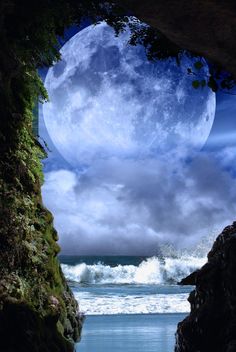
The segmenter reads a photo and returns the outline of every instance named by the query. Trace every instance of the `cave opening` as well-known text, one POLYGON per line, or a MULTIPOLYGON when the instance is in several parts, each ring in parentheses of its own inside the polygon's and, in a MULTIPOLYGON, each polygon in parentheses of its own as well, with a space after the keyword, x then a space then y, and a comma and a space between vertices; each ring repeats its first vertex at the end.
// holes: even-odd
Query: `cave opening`
MULTIPOLYGON (((168 337, 173 325, 173 313, 166 313, 162 324, 156 324, 156 300, 152 301, 154 285, 149 280, 164 279, 171 288, 167 293, 160 284, 159 302, 164 310, 182 307, 176 297, 180 298, 187 293, 172 283, 177 271, 182 278, 183 268, 196 264, 196 256, 189 258, 190 250, 182 253, 174 241, 174 249, 165 244, 160 248, 156 240, 157 224, 164 230, 163 237, 168 238, 168 233, 178 233, 181 244, 186 241, 198 253, 202 253, 205 243, 198 246, 185 234, 205 228, 204 234, 215 233, 215 228, 205 227, 212 223, 217 229, 232 221, 235 211, 234 131, 236 122, 232 118, 235 112, 232 96, 221 94, 221 89, 232 89, 233 77, 218 68, 219 62, 234 73, 231 29, 227 26, 233 25, 231 2, 217 5, 217 11, 209 11, 216 5, 205 2, 197 6, 198 18, 202 18, 201 26, 196 28, 196 21, 183 21, 181 26, 173 11, 173 3, 157 25, 175 42, 182 47, 194 48, 218 64, 212 68, 206 78, 195 79, 196 70, 204 71, 207 67, 199 56, 192 67, 185 67, 193 94, 200 95, 208 88, 217 93, 218 108, 210 136, 201 152, 201 157, 181 158, 181 167, 173 158, 181 152, 169 138, 175 155, 168 154, 168 158, 154 162, 155 154, 160 151, 155 144, 156 130, 160 139, 165 138, 162 127, 148 120, 146 114, 150 109, 150 103, 140 110, 137 119, 123 129, 116 125, 120 137, 118 142, 115 134, 102 134, 104 121, 99 120, 92 134, 90 142, 99 144, 99 153, 87 154, 82 165, 73 166, 73 157, 77 158, 77 148, 66 150, 58 171, 55 154, 50 153, 51 166, 45 164, 44 205, 41 196, 43 177, 40 161, 44 154, 43 148, 32 133, 32 112, 38 99, 47 100, 47 94, 37 74, 38 67, 51 66, 58 58, 58 37, 69 24, 79 22, 86 12, 94 12, 120 29, 120 19, 95 2, 80 2, 79 6, 73 1, 65 1, 32 3, 11 1, 1 2, 1 40, 3 49, 0 54, 1 64, 0 83, 1 87, 0 166, 1 253, 0 270, 0 331, 1 351, 72 351, 74 342, 79 339, 83 317, 77 313, 78 306, 64 278, 57 259, 59 248, 51 214, 45 207, 46 198, 56 201, 55 224, 58 230, 62 247, 75 250, 79 248, 70 235, 62 244, 64 228, 71 231, 70 224, 77 225, 80 230, 89 224, 92 233, 97 221, 107 230, 107 223, 117 227, 117 217, 110 217, 117 205, 122 216, 115 233, 123 246, 123 251, 129 247, 129 236, 124 247, 124 234, 121 230, 132 220, 129 235, 148 222, 149 229, 141 227, 141 236, 134 236, 130 247, 142 248, 142 253, 136 252, 141 261, 119 263, 119 276, 111 257, 110 263, 86 263, 64 262, 63 270, 68 277, 84 276, 82 299, 90 305, 99 298, 95 308, 117 308, 119 313, 123 309, 127 329, 123 331, 126 337, 122 350, 130 348, 134 337, 139 348, 146 350, 137 336, 148 338, 154 349, 160 341, 162 350, 173 349, 174 342, 168 337), (114 149, 103 149, 103 141, 124 145, 121 141, 130 142, 127 156, 127 144, 119 157, 112 155, 111 165, 107 165, 107 157, 114 149), (83 193, 86 204, 83 221, 78 221, 77 196, 83 193), (108 276, 108 287, 102 292, 104 286, 91 284, 92 292, 85 291, 89 280, 100 279, 108 276), (89 198, 88 189, 107 196, 106 210, 101 203, 89 198), (126 311, 127 307, 142 313, 142 332, 138 322, 131 321, 136 315, 126 311), (125 160, 126 165, 133 163, 136 179, 130 178, 130 169, 119 162, 121 155, 125 160), (58 217, 58 213, 65 215, 70 208, 74 208, 69 221, 58 217), (121 275, 124 280, 119 287, 112 282, 115 271, 115 279, 121 275), (215 26, 222 23, 222 17, 227 24, 215 35, 215 26), (151 259, 147 254, 147 242, 141 237, 148 234, 151 259), (127 278, 129 282, 133 280, 130 296, 121 289, 128 289, 127 278), (140 132, 140 123, 149 124, 149 130, 140 132), (161 188, 160 175, 156 170, 162 170, 165 187, 161 188), (185 222, 173 225, 172 219, 182 218, 185 222), (167 337, 164 341, 157 340, 158 333, 167 337), (112 169, 117 171, 113 176, 113 181, 108 177, 112 169), (66 205, 63 199, 63 192, 69 194, 66 205), (154 308, 154 314, 145 314, 150 308, 154 308), (218 36, 222 36, 224 45, 219 44, 218 36), (89 158, 96 159, 90 166, 88 162, 89 158), (148 283, 139 282, 148 277, 148 283), (106 179, 102 186, 97 182, 106 179), (178 292, 171 292, 173 285, 178 292), (151 331, 156 338, 150 338, 151 331), (204 18, 208 19, 204 28, 204 18), (177 25, 173 35, 175 20, 177 25), (222 12, 224 6, 228 9, 222 12)), ((235 305, 234 262, 236 224, 225 229, 216 241, 207 263, 200 271, 188 277, 184 282, 188 285, 197 284, 197 289, 191 296, 191 313, 188 319, 179 326, 176 351, 188 350, 221 351, 235 348, 235 327, 233 314, 235 305)), ((127 99, 134 95, 133 109, 139 108, 141 99, 151 98, 141 92, 143 87, 149 88, 144 82, 133 91, 129 74, 125 70, 121 82, 131 85, 131 89, 120 89, 127 99)), ((159 52, 156 47, 148 53, 174 57, 178 60, 183 51, 158 31, 162 48, 159 52)), ((205 104, 213 99, 208 91, 208 98, 195 105, 197 111, 202 111, 202 127, 212 122, 212 104, 205 104)), ((194 128, 195 134, 188 123, 187 135, 198 144, 199 140, 203 143, 208 129, 194 128)), ((106 70, 121 65, 117 54, 117 46, 111 45, 110 61, 106 70)), ((166 93, 169 101, 174 94, 178 101, 183 101, 186 93, 181 87, 173 93, 170 81, 166 93)), ((112 322, 102 326, 107 333, 107 338, 113 345, 109 328, 117 323, 117 332, 124 326, 113 313, 112 322)), ((138 64, 140 57, 130 56, 130 61, 137 64, 133 76, 143 73, 138 64)), ((149 64, 149 81, 155 73, 160 79, 162 72, 149 64)), ((65 67, 62 60, 54 74, 59 81, 65 67)), ((99 80, 93 85, 85 79, 90 75, 84 75, 84 85, 96 91, 99 80)), ((158 92, 166 88, 166 79, 152 87, 158 92)), ((165 105, 164 121, 168 120, 172 105, 165 105)), ((73 279, 69 282, 72 290, 80 292, 78 283, 73 279)), ((157 33, 152 30, 144 31, 146 38, 153 39, 157 33)), ((106 110, 112 96, 103 98, 102 110, 106 110)), ((106 51, 102 50, 99 57, 89 55, 95 61, 108 56, 106 51)), ((95 101, 90 101, 90 106, 78 107, 90 112, 95 101)), ((183 19, 185 10, 195 11, 194 4, 183 8, 183 19)), ((95 318, 92 323, 94 331, 101 325, 95 318)), ((74 99, 74 103, 86 101, 78 94, 74 99)), ((133 39, 137 46, 140 33, 136 31, 133 39)), ((73 123, 68 137, 75 136, 73 123)), ((177 123, 175 134, 184 128, 177 123)), ((113 75, 114 82, 120 84, 119 77, 113 75)), ((57 136, 63 143, 63 135, 58 132, 57 136)), ((118 253, 113 241, 110 247, 118 253)), ((108 119, 107 128, 114 127, 108 119)), ((104 67, 100 64, 99 71, 104 73, 104 67)), ((119 103, 117 90, 113 94, 119 103)), ((94 244, 92 236, 88 244, 94 244)), ((127 60, 125 68, 131 63, 127 60)), ((160 105, 160 113, 164 105, 160 105)), ((127 109, 125 117, 129 116, 127 109)))
POLYGON ((148 340, 150 350, 160 349, 173 350, 177 323, 184 318, 189 310, 188 296, 193 286, 182 287, 177 285, 182 279, 201 267, 206 261, 206 256, 222 223, 217 228, 215 220, 218 212, 207 217, 207 210, 216 186, 205 195, 205 189, 206 177, 213 175, 212 164, 212 155, 208 146, 203 148, 207 141, 215 118, 215 94, 207 88, 197 90, 192 87, 192 77, 187 74, 189 67, 200 61, 183 57, 180 68, 174 59, 161 62, 149 61, 142 46, 128 46, 129 31, 115 38, 113 29, 103 22, 95 27, 88 24, 65 43, 61 50, 61 59, 45 76, 45 86, 51 100, 40 107, 40 137, 46 144, 50 155, 45 164, 45 183, 42 189, 45 205, 54 215, 56 228, 59 234, 62 251, 60 258, 65 276, 70 281, 72 290, 80 303, 80 309, 89 317, 85 326, 85 336, 78 348, 85 350, 98 348, 118 351, 129 340, 126 350, 133 350, 136 345, 146 346, 148 340), (139 340, 135 339, 141 324, 145 325, 139 340), (166 214, 166 209, 172 209, 173 222, 166 214), (113 324, 113 339, 110 339, 109 324, 113 324), (185 225, 189 218, 193 219, 190 227, 185 225), (153 334, 146 334, 151 327, 153 334), (102 319, 105 314, 111 318, 102 319), (210 169, 202 172, 203 167, 210 169))

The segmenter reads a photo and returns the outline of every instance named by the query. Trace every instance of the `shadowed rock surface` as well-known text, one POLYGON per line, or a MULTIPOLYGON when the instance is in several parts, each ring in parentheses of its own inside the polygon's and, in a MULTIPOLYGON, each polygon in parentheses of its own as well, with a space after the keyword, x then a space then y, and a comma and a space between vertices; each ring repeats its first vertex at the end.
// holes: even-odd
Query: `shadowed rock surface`
POLYGON ((226 227, 216 240, 211 251, 208 253, 208 261, 202 268, 181 281, 180 284, 185 285, 196 285, 196 289, 192 291, 189 297, 189 301, 191 305, 191 313, 184 321, 178 324, 177 339, 175 352, 203 352, 207 351, 222 352, 232 352, 236 351, 236 281, 235 277, 236 273, 236 221, 230 226, 226 227))
POLYGON ((148 0, 144 1, 136 0, 124 0, 116 2, 123 4, 133 14, 141 20, 158 29, 169 39, 180 47, 201 55, 220 65, 236 76, 236 2, 233 0, 220 1, 212 0, 183 0, 179 1, 173 0, 148 0))

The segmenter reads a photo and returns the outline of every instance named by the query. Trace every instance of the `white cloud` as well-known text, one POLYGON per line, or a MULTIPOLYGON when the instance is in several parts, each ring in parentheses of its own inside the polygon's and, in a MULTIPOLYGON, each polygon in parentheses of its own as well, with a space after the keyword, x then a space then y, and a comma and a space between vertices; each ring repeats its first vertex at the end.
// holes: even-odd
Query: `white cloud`
MULTIPOLYGON (((166 241, 172 242, 178 246, 186 246, 195 242, 199 237, 220 229, 228 223, 233 221, 236 211, 236 180, 225 168, 226 159, 223 160, 223 168, 219 162, 222 157, 216 158, 210 153, 202 153, 191 162, 187 163, 167 156, 159 160, 154 159, 138 160, 121 160, 114 158, 104 161, 97 161, 82 173, 66 170, 59 170, 46 173, 43 189, 43 198, 46 205, 54 214, 56 227, 59 232, 60 242, 64 253, 85 254, 155 254, 160 244, 166 241)), ((225 150, 228 160, 232 159, 233 151, 225 150)))

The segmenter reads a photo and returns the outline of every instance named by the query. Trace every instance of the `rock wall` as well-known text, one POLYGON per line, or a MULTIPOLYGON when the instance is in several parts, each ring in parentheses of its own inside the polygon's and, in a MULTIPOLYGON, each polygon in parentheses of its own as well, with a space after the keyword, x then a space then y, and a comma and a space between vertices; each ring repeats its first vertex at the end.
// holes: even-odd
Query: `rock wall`
POLYGON ((137 17, 152 26, 158 29, 169 39, 180 47, 201 55, 218 64, 223 67, 236 76, 236 4, 235 0, 218 1, 216 0, 183 0, 179 1, 173 0, 117 0, 117 3, 121 4, 137 17))
MULTIPOLYGON (((0 108, 0 217, 0 352, 31 351, 48 352, 59 351, 64 352, 73 350, 73 342, 80 337, 81 321, 78 314, 78 306, 70 291, 62 273, 56 256, 60 249, 57 243, 57 234, 53 227, 53 217, 44 207, 41 198, 42 167, 40 162, 43 152, 32 133, 32 109, 33 101, 27 96, 20 107, 15 99, 20 97, 16 94, 17 86, 13 88, 17 79, 9 77, 9 81, 4 79, 9 73, 1 71, 1 90, 5 96, 0 108)), ((24 79, 21 75, 19 79, 24 79)))
POLYGON ((78 312, 78 306, 69 288, 61 271, 57 256, 60 249, 57 243, 57 234, 53 226, 53 218, 49 211, 43 207, 41 196, 41 185, 43 181, 41 158, 45 156, 44 152, 32 132, 33 109, 39 98, 46 99, 46 94, 37 73, 37 63, 54 57, 50 51, 54 42, 52 41, 53 21, 45 9, 44 18, 39 9, 43 7, 43 1, 38 4, 38 9, 33 1, 30 7, 22 6, 22 2, 1 1, 0 6, 0 42, 1 46, 0 57, 0 352, 64 352, 73 351, 75 341, 79 340, 82 321, 78 312), (42 28, 36 25, 39 20, 44 23, 42 28))
POLYGON ((230 226, 226 227, 216 240, 211 251, 208 253, 208 262, 199 270, 182 280, 181 285, 196 285, 196 289, 190 294, 189 299, 191 306, 191 313, 184 321, 178 324, 176 345, 175 352, 236 352, 236 254, 236 221, 230 226))

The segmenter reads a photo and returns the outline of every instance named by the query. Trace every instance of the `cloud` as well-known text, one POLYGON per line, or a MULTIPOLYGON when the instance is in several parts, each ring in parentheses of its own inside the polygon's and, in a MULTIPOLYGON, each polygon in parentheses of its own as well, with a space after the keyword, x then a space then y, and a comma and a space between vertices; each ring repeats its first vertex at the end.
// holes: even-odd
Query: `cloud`
POLYGON ((215 156, 211 153, 201 153, 191 161, 180 161, 167 155, 159 159, 153 159, 137 160, 112 158, 108 160, 98 160, 81 173, 64 169, 49 172, 45 174, 45 183, 42 190, 44 202, 54 215, 56 228, 59 232, 60 242, 63 252, 69 254, 102 255, 106 254, 129 255, 152 255, 157 253, 159 245, 164 242, 171 242, 177 246, 187 246, 196 242, 199 237, 218 231, 224 226, 233 221, 236 213, 236 181, 226 164, 232 160, 233 156, 232 150, 226 150, 215 156), (219 162, 223 155, 227 156, 223 163, 219 162))

